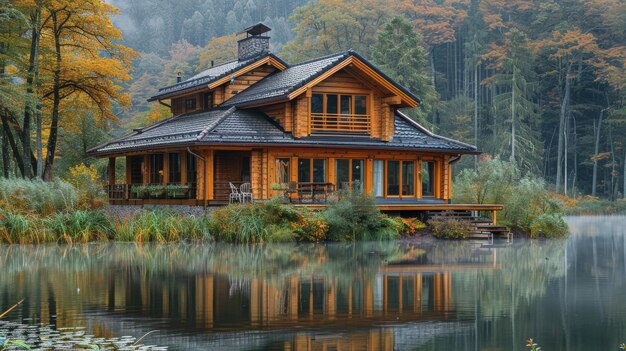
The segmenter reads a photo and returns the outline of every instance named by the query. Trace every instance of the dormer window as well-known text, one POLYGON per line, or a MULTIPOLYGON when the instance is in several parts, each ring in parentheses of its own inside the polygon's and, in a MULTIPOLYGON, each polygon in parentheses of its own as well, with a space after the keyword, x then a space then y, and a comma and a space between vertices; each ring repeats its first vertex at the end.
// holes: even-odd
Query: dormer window
POLYGON ((370 118, 367 107, 367 96, 363 95, 334 94, 330 93, 314 93, 311 97, 310 120, 310 129, 312 133, 329 133, 370 134, 370 118))

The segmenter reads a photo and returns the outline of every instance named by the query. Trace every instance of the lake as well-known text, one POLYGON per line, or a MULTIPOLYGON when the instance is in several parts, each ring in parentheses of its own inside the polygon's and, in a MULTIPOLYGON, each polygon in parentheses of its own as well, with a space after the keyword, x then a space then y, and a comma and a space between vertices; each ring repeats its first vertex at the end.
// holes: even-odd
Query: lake
POLYGON ((94 244, 75 246, 0 246, 0 314, 22 298, 25 302, 6 316, 3 321, 49 326, 57 330, 76 328, 102 338, 129 336, 137 338, 151 331, 140 343, 167 347, 171 350, 215 349, 220 350, 525 350, 526 340, 531 336, 546 350, 617 350, 626 337, 626 217, 568 217, 571 233, 567 240, 531 241, 519 239, 490 243, 483 241, 444 242, 427 239, 377 243, 280 245, 172 244, 168 245, 94 244))

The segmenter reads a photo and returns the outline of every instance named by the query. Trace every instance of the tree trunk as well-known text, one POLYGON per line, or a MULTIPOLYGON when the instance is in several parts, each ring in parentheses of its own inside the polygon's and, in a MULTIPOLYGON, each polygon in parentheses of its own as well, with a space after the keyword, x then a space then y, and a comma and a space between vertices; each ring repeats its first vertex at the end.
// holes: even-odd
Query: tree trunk
POLYGON ((30 166, 32 161, 31 159, 31 117, 35 114, 37 105, 34 90, 34 85, 35 75, 38 75, 37 71, 38 67, 39 31, 39 26, 41 14, 41 3, 39 0, 35 11, 31 16, 31 37, 30 52, 27 82, 27 98, 24 113, 22 132, 22 148, 24 160, 22 164, 24 168, 23 174, 25 178, 32 178, 33 174, 33 170, 30 166))
POLYGON ((571 89, 569 75, 572 68, 571 62, 568 66, 565 76, 565 88, 561 105, 559 126, 558 139, 557 155, 556 188, 556 192, 559 193, 561 185, 561 179, 563 171, 562 167, 563 159, 563 155, 565 136, 566 131, 565 130, 566 119, 567 113, 566 113, 569 106, 570 91, 571 89))
POLYGON ((54 34, 56 61, 56 65, 54 73, 53 92, 53 104, 50 129, 47 146, 47 153, 45 163, 43 176, 44 180, 49 181, 52 179, 52 168, 54 160, 58 130, 60 95, 60 73, 61 57, 60 34, 56 13, 52 14, 54 34))
POLYGON ((512 82, 511 111, 511 151, 510 162, 516 162, 515 155, 516 131, 516 122, 515 118, 516 110, 516 70, 513 66, 512 82))
POLYGON ((16 141, 13 135, 9 124, 9 120, 6 114, 8 111, 3 111, 0 115, 1 120, 4 132, 4 138, 6 138, 12 150, 19 169, 22 176, 24 177, 24 170, 25 168, 23 164, 24 160, 21 155, 18 149, 16 141))
MULTIPOLYGON (((474 143, 477 148, 478 146, 478 104, 479 106, 478 91, 479 87, 478 80, 478 63, 475 62, 474 65, 474 143)), ((474 157, 474 167, 477 167, 478 156, 476 154, 474 157)))
POLYGON ((0 150, 2 153, 3 175, 5 179, 9 177, 9 165, 10 159, 8 153, 9 146, 7 136, 3 134, 5 133, 0 133, 1 136, 2 134, 2 150, 0 150))
MULTIPOLYGON (((594 155, 597 156, 599 152, 599 148, 601 132, 601 128, 603 116, 605 109, 602 109, 600 112, 596 133, 594 155)), ((594 158, 593 168, 592 183, 592 196, 596 196, 597 186, 597 178, 598 160, 594 158)))

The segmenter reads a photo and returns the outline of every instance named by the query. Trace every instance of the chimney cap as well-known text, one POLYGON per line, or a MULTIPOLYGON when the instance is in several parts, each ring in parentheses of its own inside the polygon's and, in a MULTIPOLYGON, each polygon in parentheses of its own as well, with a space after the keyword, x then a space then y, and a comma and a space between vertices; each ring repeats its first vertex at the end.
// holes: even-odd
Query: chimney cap
POLYGON ((241 34, 245 33, 248 35, 258 35, 271 31, 271 28, 268 27, 262 23, 258 23, 256 24, 251 26, 244 29, 238 33, 236 34, 241 34))

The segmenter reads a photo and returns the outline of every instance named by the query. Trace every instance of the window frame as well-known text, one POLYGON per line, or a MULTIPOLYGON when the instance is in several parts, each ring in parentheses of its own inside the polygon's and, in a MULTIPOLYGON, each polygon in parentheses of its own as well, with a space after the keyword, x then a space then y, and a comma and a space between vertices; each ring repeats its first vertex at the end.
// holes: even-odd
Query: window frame
POLYGON ((361 172, 362 177, 360 186, 360 191, 364 190, 366 176, 365 167, 366 160, 363 158, 335 158, 334 161, 335 188, 340 191, 341 189, 338 178, 339 174, 337 170, 338 161, 348 161, 348 188, 353 191, 354 177, 354 171, 353 173, 354 165, 354 161, 361 162, 361 172))
POLYGON ((384 159, 383 176, 383 198, 418 198, 417 189, 417 172, 415 171, 417 168, 417 160, 405 159, 384 159), (399 184, 398 195, 390 195, 388 191, 388 165, 389 161, 395 162, 399 162, 398 176, 399 184), (404 184, 403 179, 403 163, 413 163, 413 194, 409 195, 403 195, 403 188, 404 184))
POLYGON ((296 160, 297 167, 296 171, 297 183, 328 183, 328 158, 310 157, 298 157, 296 160), (314 160, 324 160, 324 182, 314 182, 314 160), (309 160, 309 182, 300 181, 300 160, 309 160))
POLYGON ((184 105, 185 107, 185 112, 191 111, 195 111, 197 107, 197 99, 195 98, 186 98, 185 101, 184 105))
POLYGON ((439 194, 437 189, 438 187, 437 179, 438 177, 438 161, 434 159, 428 158, 424 158, 420 160, 419 175, 419 186, 420 198, 437 198, 439 194), (423 175, 424 163, 433 163, 432 174, 429 174, 430 179, 431 189, 432 195, 424 195, 423 190, 423 175))

